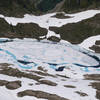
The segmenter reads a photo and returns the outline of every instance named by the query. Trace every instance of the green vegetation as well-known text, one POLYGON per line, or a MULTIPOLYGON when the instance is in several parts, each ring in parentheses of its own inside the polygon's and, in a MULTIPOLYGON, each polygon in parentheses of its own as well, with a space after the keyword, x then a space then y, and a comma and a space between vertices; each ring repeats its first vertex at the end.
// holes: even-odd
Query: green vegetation
POLYGON ((82 22, 68 24, 64 25, 61 27, 50 27, 50 30, 56 32, 56 33, 61 35, 61 38, 75 44, 77 44, 81 42, 85 39, 91 36, 98 35, 100 35, 100 14, 97 14, 95 17, 81 21, 82 22))

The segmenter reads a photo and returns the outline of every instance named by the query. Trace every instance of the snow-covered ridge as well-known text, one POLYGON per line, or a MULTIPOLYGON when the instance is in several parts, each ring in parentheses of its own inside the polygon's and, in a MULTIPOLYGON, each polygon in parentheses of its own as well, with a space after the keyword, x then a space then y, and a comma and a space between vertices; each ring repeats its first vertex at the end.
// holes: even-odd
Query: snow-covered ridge
POLYGON ((71 23, 75 23, 83 20, 86 19, 90 18, 94 16, 99 13, 100 13, 100 10, 89 10, 85 11, 73 14, 65 14, 65 16, 69 16, 72 18, 60 19, 52 17, 52 16, 56 15, 56 13, 52 13, 44 15, 39 16, 31 15, 28 14, 24 15, 24 18, 20 18, 10 17, 6 17, 2 15, 0 15, 0 17, 5 19, 8 23, 14 25, 14 26, 18 24, 19 23, 37 23, 40 27, 47 28, 47 29, 51 26, 55 26, 60 27, 65 24, 71 23))

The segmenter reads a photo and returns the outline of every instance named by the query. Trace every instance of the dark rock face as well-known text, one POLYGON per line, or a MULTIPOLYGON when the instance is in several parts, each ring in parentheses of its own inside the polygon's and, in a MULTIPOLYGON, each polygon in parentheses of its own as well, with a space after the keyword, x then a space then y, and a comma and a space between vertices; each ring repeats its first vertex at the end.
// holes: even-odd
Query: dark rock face
POLYGON ((100 0, 65 0, 65 1, 63 5, 61 10, 63 10, 65 12, 71 12, 69 13, 74 12, 85 10, 88 9, 99 8, 100 6, 100 0))
POLYGON ((21 72, 20 70, 9 67, 4 67, 0 70, 0 74, 2 74, 15 77, 22 78, 22 77, 32 79, 38 81, 40 80, 38 79, 44 78, 37 75, 34 75, 30 73, 21 72))
POLYGON ((100 40, 99 40, 94 43, 96 44, 91 47, 89 47, 90 49, 95 51, 96 53, 100 53, 100 40))
POLYGON ((30 62, 22 60, 17 60, 18 62, 24 64, 25 65, 33 63, 34 62, 30 62))
POLYGON ((13 38, 40 38, 38 37, 43 36, 47 34, 47 29, 43 28, 42 28, 37 24, 33 23, 21 24, 21 23, 16 26, 9 25, 4 19, 0 18, 0 37, 13 38))
POLYGON ((52 17, 60 19, 64 19, 71 18, 70 16, 65 16, 65 14, 63 13, 57 13, 56 15, 52 16, 52 17))
POLYGON ((96 89, 100 90, 100 82, 95 82, 91 83, 92 87, 96 89))
POLYGON ((12 42, 14 41, 12 40, 3 40, 5 41, 0 41, 0 43, 12 42))
POLYGON ((13 90, 16 89, 20 88, 21 86, 21 81, 12 81, 14 82, 9 82, 6 84, 6 88, 9 89, 13 90))
POLYGON ((100 46, 94 45, 92 47, 88 47, 93 50, 97 53, 100 53, 100 46))
POLYGON ((58 69, 55 70, 58 71, 63 71, 65 67, 66 66, 61 66, 63 67, 59 67, 58 69))
POLYGON ((69 100, 67 99, 66 99, 55 94, 52 94, 41 91, 27 90, 23 91, 18 93, 18 97, 30 96, 34 96, 38 98, 41 98, 49 100, 69 100))
POLYGON ((57 84, 51 81, 47 80, 40 80, 39 82, 42 84, 44 84, 52 86, 56 86, 57 84))
POLYGON ((100 74, 88 74, 84 75, 84 76, 86 80, 91 80, 100 81, 100 74))
POLYGON ((9 81, 1 80, 0 81, 0 86, 5 86, 8 82, 9 81))
POLYGON ((8 33, 12 32, 11 31, 10 29, 10 25, 2 18, 0 18, 0 37, 6 37, 4 36, 8 33), (6 34, 4 34, 5 32, 6 34))
POLYGON ((69 85, 64 85, 64 87, 69 88, 77 88, 75 86, 69 85))
POLYGON ((53 7, 54 9, 56 5, 62 1, 64 0, 41 0, 41 1, 37 6, 40 11, 45 12, 46 12, 53 9, 53 7))
POLYGON ((54 33, 60 34, 61 38, 61 39, 66 40, 74 44, 79 44, 80 43, 85 39, 91 36, 99 35, 100 33, 100 14, 98 14, 92 18, 84 20, 80 22, 76 23, 72 23, 64 25, 61 27, 51 27, 49 28, 50 30, 56 32, 54 33))
POLYGON ((52 36, 46 39, 54 42, 60 42, 61 39, 55 36, 52 36))
POLYGON ((97 40, 95 44, 98 45, 100 45, 100 40, 97 40))
POLYGON ((85 96, 89 96, 87 94, 79 91, 76 91, 77 95, 78 93, 79 95, 84 97, 85 96))
POLYGON ((1 0, 0 3, 0 13, 5 15, 8 16, 12 16, 21 17, 26 13, 34 13, 38 12, 37 8, 35 7, 35 3, 41 0, 1 0))

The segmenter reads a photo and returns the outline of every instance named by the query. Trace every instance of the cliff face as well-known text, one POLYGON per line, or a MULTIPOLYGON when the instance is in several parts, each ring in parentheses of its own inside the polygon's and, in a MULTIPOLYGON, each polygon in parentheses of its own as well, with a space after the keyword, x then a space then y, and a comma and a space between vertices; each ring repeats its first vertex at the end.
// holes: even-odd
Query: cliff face
POLYGON ((38 11, 35 6, 35 4, 38 3, 36 2, 40 0, 35 1, 37 0, 1 0, 0 3, 0 13, 7 16, 12 16, 21 17, 26 13, 37 13, 38 11))
POLYGON ((100 0, 65 0, 65 2, 63 6, 62 5, 62 10, 65 12, 70 12, 83 10, 87 9, 98 8, 100 7, 100 0))
POLYGON ((31 13, 37 15, 46 13, 50 11, 52 10, 53 11, 53 12, 56 11, 73 12, 78 11, 86 9, 95 8, 99 8, 100 4, 100 0, 1 0, 0 3, 0 14, 2 14, 8 16, 13 16, 20 17, 24 15, 25 13, 29 13, 29 14, 31 13), (58 9, 59 8, 61 9, 57 10, 56 9, 56 5, 58 9), (60 5, 61 2, 65 2, 64 3, 60 5), (55 10, 53 10, 51 9, 54 9, 55 7, 55 10))

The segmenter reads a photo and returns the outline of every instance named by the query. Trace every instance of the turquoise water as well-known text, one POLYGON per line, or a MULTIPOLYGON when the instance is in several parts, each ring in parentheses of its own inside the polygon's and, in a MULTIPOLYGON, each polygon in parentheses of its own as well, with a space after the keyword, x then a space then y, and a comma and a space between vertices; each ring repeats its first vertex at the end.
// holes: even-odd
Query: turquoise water
MULTIPOLYGON (((32 67, 37 67, 42 65, 40 64, 42 64, 46 65, 55 70, 56 69, 59 67, 66 66, 66 67, 69 66, 70 68, 70 65, 79 67, 81 67, 79 68, 86 72, 90 71, 89 70, 88 68, 90 67, 95 68, 100 68, 100 60, 97 56, 88 54, 88 53, 77 50, 76 51, 78 52, 74 52, 76 50, 72 49, 75 50, 71 52, 73 53, 72 55, 71 58, 70 57, 70 51, 68 54, 69 47, 65 46, 67 45, 63 46, 63 47, 58 44, 53 45, 55 44, 44 43, 38 42, 35 43, 31 42, 34 43, 30 45, 33 45, 33 48, 29 48, 31 47, 28 45, 29 47, 28 49, 23 48, 23 43, 19 43, 22 44, 22 48, 19 48, 21 49, 15 47, 15 50, 13 46, 13 48, 17 53, 21 51, 17 51, 20 50, 26 49, 24 50, 26 50, 24 54, 25 55, 21 55, 21 60, 16 57, 16 54, 13 53, 8 50, 5 50, 1 48, 0 51, 4 52, 5 53, 7 54, 5 55, 3 55, 3 53, 0 54, 1 60, 2 58, 2 56, 7 56, 8 58, 10 55, 10 59, 7 60, 9 60, 16 64, 21 68, 26 69, 32 69, 32 67), (83 58, 84 60, 86 55, 86 59, 89 58, 94 61, 91 66, 85 66, 87 65, 86 63, 82 65, 80 61, 82 60, 77 60, 78 55, 73 56, 74 54, 78 54, 80 51, 80 55, 82 52, 83 58), (41 47, 39 48, 37 48, 37 45, 41 47), (69 59, 70 59, 73 59, 70 61, 69 59), (31 51, 29 50, 32 49, 31 51), (64 59, 67 58, 68 58, 68 59, 64 59), (50 60, 49 58, 50 56, 50 60), (52 60, 51 58, 52 56, 52 60), (69 56, 66 56, 67 55, 69 56), (24 63, 25 62, 27 63, 24 63), (96 65, 97 64, 99 65, 96 65)), ((4 44, 4 46, 7 46, 7 44, 4 44)), ((17 46, 17 41, 16 44, 17 46)), ((11 44, 10 45, 12 48, 11 44)), ((22 50, 21 52, 23 52, 22 50)))
POLYGON ((20 63, 17 62, 17 59, 15 55, 10 52, 6 50, 0 49, 0 51, 2 51, 6 53, 6 54, 11 56, 13 59, 14 61, 15 59, 15 63, 21 68, 27 69, 31 69, 32 67, 33 66, 28 66, 24 65, 26 66, 20 64, 20 63))

